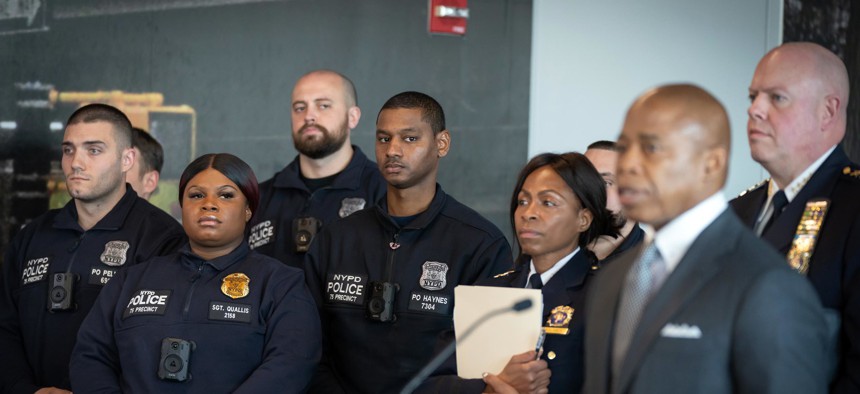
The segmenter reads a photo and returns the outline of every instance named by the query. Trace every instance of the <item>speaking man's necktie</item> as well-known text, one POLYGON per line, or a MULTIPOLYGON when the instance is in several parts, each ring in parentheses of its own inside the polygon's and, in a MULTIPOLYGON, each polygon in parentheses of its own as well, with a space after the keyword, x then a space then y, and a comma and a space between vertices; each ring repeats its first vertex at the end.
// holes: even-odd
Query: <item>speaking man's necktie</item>
POLYGON ((614 334, 612 359, 613 379, 617 381, 620 375, 620 369, 645 306, 666 276, 666 267, 654 242, 652 242, 633 265, 627 275, 622 293, 621 303, 617 312, 614 334))

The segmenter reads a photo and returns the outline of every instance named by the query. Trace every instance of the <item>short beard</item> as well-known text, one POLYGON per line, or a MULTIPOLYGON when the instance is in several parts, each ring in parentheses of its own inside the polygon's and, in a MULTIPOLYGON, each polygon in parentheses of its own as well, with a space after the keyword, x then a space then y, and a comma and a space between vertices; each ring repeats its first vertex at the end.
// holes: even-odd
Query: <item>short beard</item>
POLYGON ((628 218, 621 211, 614 213, 612 216, 612 221, 614 226, 619 228, 619 229, 623 228, 626 224, 628 220, 628 218))
POLYGON ((346 141, 348 133, 345 123, 337 135, 333 135, 328 129, 318 124, 312 126, 319 129, 322 134, 322 138, 315 140, 306 140, 302 139, 302 134, 309 125, 305 123, 294 138, 294 145, 297 151, 303 155, 313 159, 319 159, 324 158, 336 152, 343 146, 346 141))

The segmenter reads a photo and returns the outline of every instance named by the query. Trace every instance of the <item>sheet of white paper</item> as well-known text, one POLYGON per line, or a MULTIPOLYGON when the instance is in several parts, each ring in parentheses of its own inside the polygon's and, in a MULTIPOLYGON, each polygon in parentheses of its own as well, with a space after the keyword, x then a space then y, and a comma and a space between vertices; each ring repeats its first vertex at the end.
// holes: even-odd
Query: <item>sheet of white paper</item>
POLYGON ((535 348, 542 325, 542 296, 540 290, 529 289, 459 285, 455 289, 454 325, 457 338, 456 351, 458 375, 463 378, 481 378, 484 372, 500 373, 512 356, 535 348), (532 302, 532 307, 522 311, 511 311, 477 322, 489 311, 512 306, 516 303, 529 298, 532 302), (460 340, 464 332, 474 324, 480 324, 471 335, 464 340, 460 340))

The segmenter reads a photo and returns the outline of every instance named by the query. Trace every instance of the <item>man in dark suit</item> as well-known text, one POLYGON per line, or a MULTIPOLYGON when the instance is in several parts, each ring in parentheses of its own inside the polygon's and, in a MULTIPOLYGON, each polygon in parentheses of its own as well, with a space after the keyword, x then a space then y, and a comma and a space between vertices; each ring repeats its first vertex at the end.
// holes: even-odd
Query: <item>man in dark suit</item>
POLYGON ((769 172, 771 178, 732 201, 731 206, 746 224, 781 253, 787 255, 795 268, 806 275, 818 293, 825 308, 837 311, 841 317, 839 366, 830 390, 835 393, 860 393, 860 203, 860 171, 847 157, 839 144, 845 134, 848 93, 848 74, 842 61, 827 49, 812 43, 789 43, 772 50, 759 62, 749 89, 751 104, 748 110, 748 140, 753 158, 769 172), (811 216, 814 207, 826 203, 827 209, 816 228, 797 228, 803 216, 811 216))
POLYGON ((808 282, 787 267, 782 258, 746 228, 729 209, 721 190, 726 180, 730 141, 729 121, 723 106, 706 91, 691 85, 668 85, 648 91, 630 107, 618 142, 620 149, 618 172, 621 202, 629 217, 653 228, 643 245, 624 254, 599 272, 587 299, 585 393, 787 393, 820 393, 826 390, 831 361, 829 332, 821 304, 808 282))

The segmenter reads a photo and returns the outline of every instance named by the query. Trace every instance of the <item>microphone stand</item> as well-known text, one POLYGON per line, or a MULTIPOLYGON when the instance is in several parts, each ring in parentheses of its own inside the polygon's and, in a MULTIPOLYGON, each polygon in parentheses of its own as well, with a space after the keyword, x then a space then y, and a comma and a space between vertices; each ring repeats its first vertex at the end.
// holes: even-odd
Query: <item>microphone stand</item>
POLYGON ((399 394, 410 394, 433 372, 446 360, 455 352, 457 340, 464 340, 470 336, 472 332, 483 324, 488 320, 499 315, 512 311, 520 312, 531 308, 534 304, 527 298, 517 302, 510 306, 496 309, 488 312, 483 315, 458 338, 452 341, 414 376, 404 387, 399 394))

